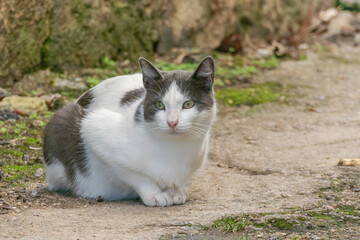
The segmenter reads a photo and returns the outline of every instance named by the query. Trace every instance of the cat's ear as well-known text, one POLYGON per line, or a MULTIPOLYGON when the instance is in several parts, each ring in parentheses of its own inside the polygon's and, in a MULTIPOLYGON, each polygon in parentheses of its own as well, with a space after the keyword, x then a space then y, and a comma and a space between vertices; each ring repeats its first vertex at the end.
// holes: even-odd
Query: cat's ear
POLYGON ((214 81, 214 76, 215 64, 213 58, 209 56, 207 56, 202 60, 194 72, 192 76, 193 79, 203 82, 205 85, 211 89, 213 85, 214 81))
POLYGON ((142 57, 140 57, 139 60, 139 65, 141 69, 143 76, 143 80, 145 88, 146 87, 153 81, 156 81, 163 78, 159 70, 154 66, 153 66, 151 62, 142 57))

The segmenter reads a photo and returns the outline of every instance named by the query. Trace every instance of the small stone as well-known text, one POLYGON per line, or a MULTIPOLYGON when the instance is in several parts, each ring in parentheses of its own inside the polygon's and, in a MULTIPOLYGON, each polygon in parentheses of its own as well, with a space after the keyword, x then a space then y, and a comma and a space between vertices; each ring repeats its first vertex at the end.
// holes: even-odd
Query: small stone
POLYGON ((271 49, 258 49, 256 52, 256 57, 261 58, 270 58, 273 54, 273 50, 271 49))
POLYGON ((0 167, 4 166, 3 165, 3 163, 0 159, 0 167))
POLYGON ((1 180, 4 176, 4 173, 0 170, 0 178, 1 180))
POLYGON ((83 91, 87 90, 87 86, 82 82, 69 81, 69 80, 57 78, 54 81, 53 87, 58 91, 83 91))
POLYGON ((24 153, 22 159, 23 161, 28 162, 30 158, 29 159, 29 155, 24 153))
POLYGON ((281 239, 277 236, 272 236, 268 239, 271 240, 278 240, 281 239))
POLYGON ((323 22, 327 23, 329 22, 338 15, 338 10, 335 8, 331 8, 320 12, 319 15, 319 19, 323 22))
POLYGON ((40 114, 46 112, 48 109, 44 100, 38 97, 28 97, 13 95, 14 96, 9 96, 4 98, 0 103, 0 111, 9 111, 14 112, 21 115, 29 115, 34 112, 40 114))
POLYGON ((314 227, 314 225, 310 222, 306 222, 306 227, 309 229, 313 229, 314 227))
POLYGON ((21 116, 15 113, 13 113, 8 110, 4 111, 0 111, 0 120, 3 121, 11 119, 17 119, 21 118, 21 116))
POLYGON ((34 198, 37 197, 38 193, 36 190, 32 190, 30 193, 30 196, 34 198))
POLYGON ((15 209, 16 214, 17 213, 20 213, 21 211, 19 209, 15 209))
POLYGON ((321 238, 320 237, 316 235, 312 235, 311 237, 310 235, 310 239, 315 240, 320 240, 321 238))
POLYGON ((37 169, 37 170, 35 174, 35 176, 39 178, 43 176, 44 176, 44 170, 41 168, 37 169))

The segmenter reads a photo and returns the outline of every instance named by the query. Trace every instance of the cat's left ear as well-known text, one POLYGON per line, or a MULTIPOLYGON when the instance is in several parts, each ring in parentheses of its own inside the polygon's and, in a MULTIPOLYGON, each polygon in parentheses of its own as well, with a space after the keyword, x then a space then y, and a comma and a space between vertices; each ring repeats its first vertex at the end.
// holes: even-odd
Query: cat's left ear
POLYGON ((207 56, 201 61, 199 65, 194 72, 192 76, 192 78, 198 81, 201 81, 207 87, 210 89, 212 88, 214 81, 214 76, 215 64, 213 58, 209 56, 207 56))
POLYGON ((143 80, 145 88, 149 87, 152 82, 155 81, 159 80, 163 78, 160 72, 156 67, 151 64, 151 62, 142 57, 140 57, 139 60, 139 65, 141 69, 143 76, 143 80))

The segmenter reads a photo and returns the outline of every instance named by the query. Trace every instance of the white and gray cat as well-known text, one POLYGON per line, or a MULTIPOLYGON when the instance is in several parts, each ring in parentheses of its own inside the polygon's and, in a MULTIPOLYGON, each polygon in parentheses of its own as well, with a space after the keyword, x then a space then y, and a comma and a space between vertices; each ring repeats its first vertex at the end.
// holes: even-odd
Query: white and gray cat
POLYGON ((139 196, 146 206, 166 206, 185 203, 186 199, 183 188, 192 173, 203 165, 207 155, 210 129, 215 117, 216 109, 213 89, 214 75, 214 60, 210 57, 205 57, 194 72, 184 71, 160 71, 144 58, 138 59, 143 74, 136 74, 115 77, 102 82, 82 95, 75 103, 68 105, 56 112, 45 129, 44 144, 44 155, 47 172, 48 189, 52 191, 72 191, 79 196, 90 198, 101 196, 107 200, 133 199, 139 196))

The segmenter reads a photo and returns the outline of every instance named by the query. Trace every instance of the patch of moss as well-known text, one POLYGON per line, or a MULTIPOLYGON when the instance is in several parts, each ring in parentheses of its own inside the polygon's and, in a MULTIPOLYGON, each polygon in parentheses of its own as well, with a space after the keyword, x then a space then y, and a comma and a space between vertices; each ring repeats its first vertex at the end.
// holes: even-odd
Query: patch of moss
POLYGON ((194 71, 198 65, 197 63, 190 63, 178 64, 178 65, 161 60, 158 60, 155 64, 156 67, 164 71, 182 70, 189 71, 194 71))
POLYGON ((43 164, 37 163, 39 164, 29 165, 5 165, 1 168, 4 174, 5 174, 4 181, 9 183, 12 184, 18 184, 22 182, 26 182, 30 180, 35 178, 35 174, 38 168, 43 168, 43 164))
POLYGON ((274 56, 270 57, 272 58, 265 58, 256 60, 252 60, 251 63, 256 66, 265 69, 271 69, 275 68, 279 66, 280 62, 278 58, 274 56))
POLYGON ((273 83, 266 83, 264 84, 258 84, 248 88, 228 88, 218 89, 215 94, 215 96, 217 99, 225 104, 232 106, 238 106, 243 104, 248 105, 252 105, 276 101, 284 94, 282 88, 279 84, 273 83))
POLYGON ((313 212, 309 214, 311 215, 311 216, 319 220, 329 221, 336 220, 336 218, 332 216, 328 215, 330 214, 319 212, 313 212))
POLYGON ((226 232, 235 232, 243 230, 246 226, 251 225, 251 224, 248 219, 248 216, 244 214, 245 215, 243 215, 239 217, 228 217, 226 216, 222 218, 215 221, 212 226, 214 228, 219 228, 226 232))
POLYGON ((355 206, 348 205, 344 205, 342 206, 338 206, 337 211, 337 212, 344 213, 348 215, 355 216, 360 216, 360 210, 357 210, 355 206))
POLYGON ((268 220, 268 223, 272 226, 282 230, 292 230, 294 227, 294 223, 288 220, 279 218, 275 218, 268 220))
POLYGON ((235 66, 235 67, 228 68, 230 67, 218 67, 216 70, 216 76, 222 79, 231 79, 239 77, 239 76, 250 77, 256 73, 257 73, 256 67, 254 66, 235 66))

